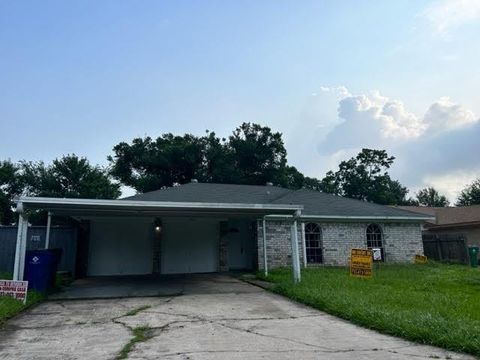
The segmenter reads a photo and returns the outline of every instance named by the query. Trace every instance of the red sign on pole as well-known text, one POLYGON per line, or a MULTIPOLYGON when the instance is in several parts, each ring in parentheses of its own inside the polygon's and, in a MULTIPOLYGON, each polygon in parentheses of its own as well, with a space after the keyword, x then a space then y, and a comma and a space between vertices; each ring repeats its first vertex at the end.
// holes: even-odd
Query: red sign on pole
POLYGON ((9 296, 22 301, 26 304, 28 285, 28 281, 22 281, 4 280, 0 280, 0 296, 9 296))

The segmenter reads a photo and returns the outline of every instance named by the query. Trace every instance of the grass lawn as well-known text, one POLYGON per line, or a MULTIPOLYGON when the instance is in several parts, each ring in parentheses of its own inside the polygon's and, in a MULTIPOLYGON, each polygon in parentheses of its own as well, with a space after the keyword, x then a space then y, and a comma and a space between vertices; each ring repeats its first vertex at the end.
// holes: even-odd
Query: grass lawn
POLYGON ((273 291, 316 308, 366 327, 421 343, 429 344, 452 350, 470 353, 480 357, 480 268, 475 269, 460 265, 451 265, 431 263, 424 265, 381 265, 374 270, 374 277, 370 279, 362 279, 350 277, 348 268, 323 267, 302 269, 302 283, 294 285, 290 269, 272 270, 266 279, 260 272, 257 277, 274 283, 273 291))
MULTIPOLYGON (((39 302, 45 298, 44 294, 29 290, 27 296, 27 303, 25 304, 21 301, 14 299, 10 297, 4 297, 0 296, 0 326, 7 320, 18 313, 35 304, 39 302)), ((11 279, 11 274, 5 273, 0 273, 0 279, 11 279)))

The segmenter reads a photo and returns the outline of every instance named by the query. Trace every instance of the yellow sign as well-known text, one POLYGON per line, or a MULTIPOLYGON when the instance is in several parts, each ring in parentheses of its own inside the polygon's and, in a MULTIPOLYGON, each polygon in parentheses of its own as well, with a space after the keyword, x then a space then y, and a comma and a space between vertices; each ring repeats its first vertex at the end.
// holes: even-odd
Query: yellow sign
POLYGON ((373 258, 373 254, 372 250, 364 249, 352 249, 351 251, 350 272, 351 276, 360 277, 371 277, 372 275, 373 258))
POLYGON ((427 257, 423 255, 415 255, 415 263, 419 264, 423 264, 427 263, 427 257))

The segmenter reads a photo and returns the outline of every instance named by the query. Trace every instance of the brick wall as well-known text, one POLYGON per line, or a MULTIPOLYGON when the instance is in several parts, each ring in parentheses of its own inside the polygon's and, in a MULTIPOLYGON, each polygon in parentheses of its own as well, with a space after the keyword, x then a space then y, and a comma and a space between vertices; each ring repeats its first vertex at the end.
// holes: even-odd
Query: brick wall
MULTIPOLYGON (((315 222, 321 226, 322 232, 323 262, 327 265, 347 265, 349 261, 350 249, 355 248, 366 248, 366 228, 369 223, 327 223, 315 222)), ((423 254, 423 245, 420 224, 404 223, 377 223, 382 228, 385 258, 386 262, 413 262, 414 254, 423 254)), ((291 265, 290 221, 267 221, 266 231, 267 245, 267 256, 269 268, 291 265)), ((264 264, 263 255, 263 235, 262 222, 258 221, 258 259, 259 269, 263 269, 264 264)), ((303 245, 300 222, 298 230, 300 261, 303 266, 303 245)))
MULTIPOLYGON (((268 267, 273 268, 282 266, 291 265, 291 221, 266 221, 266 235, 267 253, 268 267)), ((264 269, 263 232, 263 222, 258 220, 257 227, 257 233, 258 239, 257 243, 258 247, 258 269, 264 269)), ((303 251, 301 231, 301 227, 299 223, 297 232, 298 238, 298 246, 300 257, 300 264, 303 264, 303 251)))

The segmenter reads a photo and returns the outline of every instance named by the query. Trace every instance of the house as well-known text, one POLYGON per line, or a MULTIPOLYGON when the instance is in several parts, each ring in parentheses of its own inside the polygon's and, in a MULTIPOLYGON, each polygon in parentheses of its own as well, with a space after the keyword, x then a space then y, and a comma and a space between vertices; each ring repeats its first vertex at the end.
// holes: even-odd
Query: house
POLYGON ((421 226, 430 216, 310 190, 290 190, 268 184, 264 186, 203 183, 193 181, 187 184, 141 194, 118 200, 74 199, 22 197, 18 200, 17 209, 20 215, 14 276, 21 279, 23 269, 26 227, 29 211, 46 210, 53 216, 71 216, 88 227, 87 235, 78 240, 77 262, 84 265, 86 276, 141 274, 171 274, 263 269, 284 266, 297 263, 304 266, 348 264, 350 248, 379 248, 385 262, 411 262, 416 254, 423 253, 421 226))
POLYGON ((474 206, 451 207, 421 207, 407 206, 398 208, 434 217, 434 219, 425 222, 422 233, 426 236, 447 236, 451 238, 456 236, 465 239, 465 245, 469 246, 474 245, 480 246, 480 205, 472 205, 474 206))

